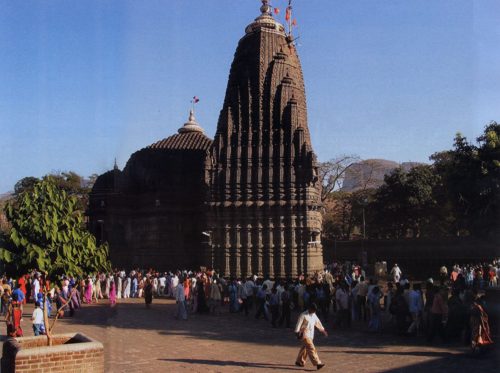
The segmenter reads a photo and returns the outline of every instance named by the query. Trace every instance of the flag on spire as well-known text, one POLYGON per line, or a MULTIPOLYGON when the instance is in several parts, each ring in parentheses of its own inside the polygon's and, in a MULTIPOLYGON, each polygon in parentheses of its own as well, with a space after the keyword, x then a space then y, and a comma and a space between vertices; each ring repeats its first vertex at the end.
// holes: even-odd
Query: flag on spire
POLYGON ((276 7, 274 7, 274 14, 277 15, 280 13, 280 9, 276 7))
POLYGON ((191 103, 195 104, 199 102, 199 98, 196 96, 194 96, 191 102, 191 103))

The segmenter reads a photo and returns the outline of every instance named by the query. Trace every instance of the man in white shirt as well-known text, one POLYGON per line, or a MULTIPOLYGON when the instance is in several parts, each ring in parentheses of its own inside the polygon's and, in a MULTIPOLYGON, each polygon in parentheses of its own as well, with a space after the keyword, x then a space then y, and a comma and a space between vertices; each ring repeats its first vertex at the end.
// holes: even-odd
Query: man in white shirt
POLYGON ((274 285, 274 281, 271 281, 269 278, 267 279, 263 282, 264 283, 262 284, 267 286, 267 293, 270 294, 272 289, 274 285))
POLYGON ((175 290, 175 297, 177 305, 177 311, 176 318, 179 319, 187 320, 187 312, 185 302, 185 296, 183 284, 182 282, 179 282, 175 290))
POLYGON ((395 263, 390 273, 392 275, 394 283, 398 283, 399 282, 401 278, 402 272, 397 263, 395 263))
POLYGON ((165 275, 166 274, 162 274, 160 278, 159 279, 159 295, 162 296, 163 296, 165 292, 166 282, 167 281, 165 275))
POLYGON ((40 291, 40 287, 39 276, 36 274, 32 283, 32 299, 36 302, 37 298, 38 300, 38 295, 40 291))
POLYGON ((314 366, 316 366, 318 371, 326 365, 320 361, 320 360, 313 342, 314 338, 314 331, 317 327, 325 336, 329 336, 316 314, 317 308, 313 302, 307 310, 300 315, 295 330, 296 335, 303 343, 296 360, 295 365, 302 367, 305 366, 307 355, 314 366))

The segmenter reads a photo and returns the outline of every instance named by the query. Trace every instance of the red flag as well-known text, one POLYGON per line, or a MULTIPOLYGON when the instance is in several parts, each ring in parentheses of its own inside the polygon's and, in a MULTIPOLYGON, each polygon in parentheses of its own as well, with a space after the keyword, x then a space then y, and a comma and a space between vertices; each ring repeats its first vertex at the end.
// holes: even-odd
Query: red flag
POLYGON ((297 24, 297 20, 295 19, 293 19, 292 24, 294 26, 298 25, 297 24))
POLYGON ((277 16, 279 14, 280 10, 280 9, 275 7, 274 10, 274 12, 277 16))
POLYGON ((290 20, 291 16, 291 11, 290 7, 287 7, 286 10, 285 20, 288 21, 290 20))

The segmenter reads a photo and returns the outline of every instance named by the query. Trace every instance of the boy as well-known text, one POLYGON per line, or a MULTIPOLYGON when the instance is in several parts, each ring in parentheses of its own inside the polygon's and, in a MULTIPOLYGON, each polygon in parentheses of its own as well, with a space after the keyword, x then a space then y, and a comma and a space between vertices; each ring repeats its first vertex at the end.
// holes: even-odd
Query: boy
POLYGON ((40 303, 36 301, 35 306, 35 308, 33 312, 31 320, 32 320, 33 326, 34 336, 38 336, 43 333, 44 326, 43 319, 43 312, 40 307, 40 303))

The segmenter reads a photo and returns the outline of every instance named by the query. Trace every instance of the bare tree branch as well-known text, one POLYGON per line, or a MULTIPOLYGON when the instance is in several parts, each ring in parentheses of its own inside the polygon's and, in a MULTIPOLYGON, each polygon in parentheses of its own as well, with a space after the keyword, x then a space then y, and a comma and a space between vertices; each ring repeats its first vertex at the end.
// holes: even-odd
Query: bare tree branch
POLYGON ((324 202, 331 193, 336 190, 341 188, 347 170, 361 160, 358 155, 342 155, 341 156, 319 164, 319 178, 322 185, 321 201, 324 202))

